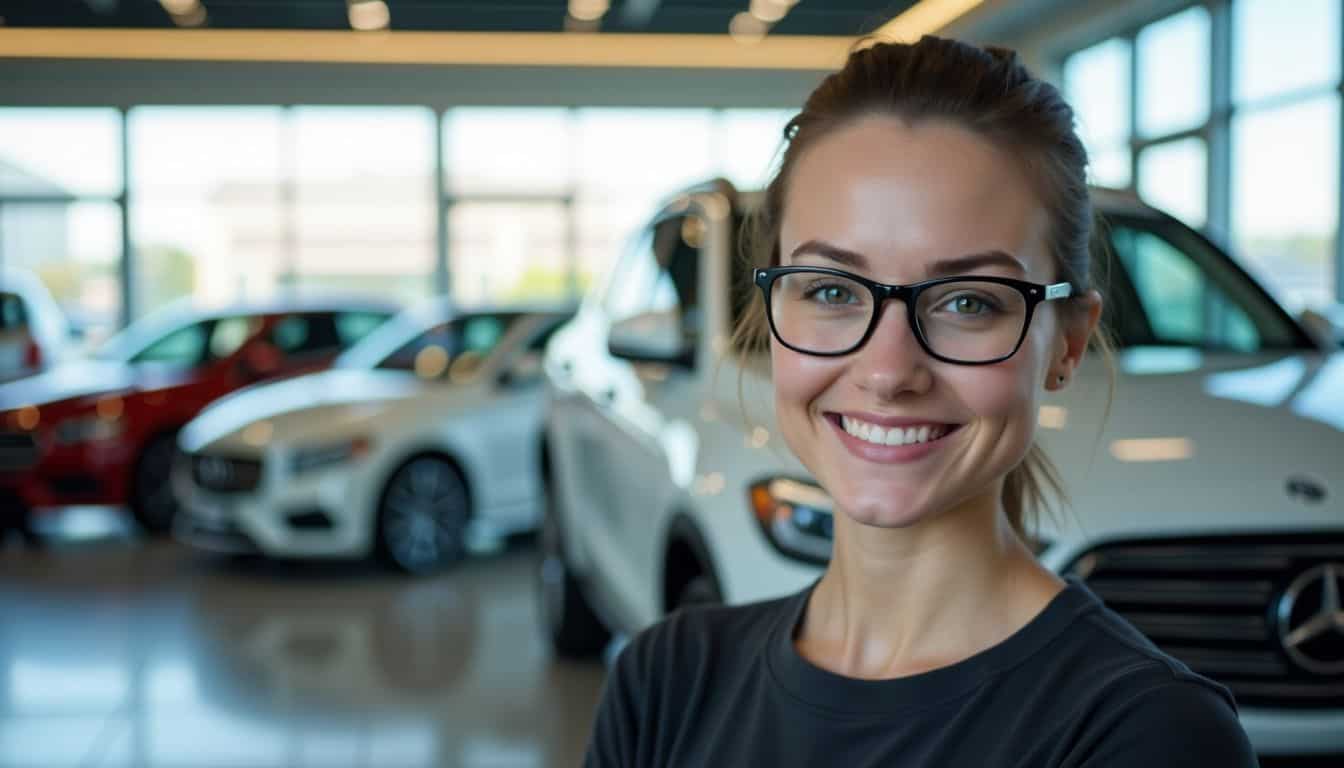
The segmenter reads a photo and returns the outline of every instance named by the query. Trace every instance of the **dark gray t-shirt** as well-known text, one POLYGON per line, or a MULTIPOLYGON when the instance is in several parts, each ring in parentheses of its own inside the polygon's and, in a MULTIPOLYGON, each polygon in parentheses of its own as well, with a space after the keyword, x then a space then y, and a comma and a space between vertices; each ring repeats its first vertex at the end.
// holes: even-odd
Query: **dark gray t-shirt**
POLYGON ((874 681, 846 678, 815 667, 797 653, 792 640, 805 610, 810 588, 787 598, 741 606, 683 610, 637 636, 620 654, 607 682, 585 763, 588 768, 622 768, 716 766, 842 766, 846 768, 917 766, 1120 768, 1253 768, 1257 763, 1228 691, 1164 654, 1079 582, 1073 581, 1029 624, 998 645, 948 667, 900 679, 874 681))

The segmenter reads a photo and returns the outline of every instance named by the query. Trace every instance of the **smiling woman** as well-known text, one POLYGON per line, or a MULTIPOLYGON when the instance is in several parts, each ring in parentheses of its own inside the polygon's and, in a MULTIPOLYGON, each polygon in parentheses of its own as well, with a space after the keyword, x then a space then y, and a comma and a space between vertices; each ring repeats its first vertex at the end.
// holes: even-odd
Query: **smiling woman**
POLYGON ((1037 562, 1028 543, 1032 518, 1054 476, 1034 440, 1043 396, 1069 386, 1098 328, 1102 299, 1089 280, 1092 212, 1085 181, 1086 155, 1074 131, 1072 113, 1053 87, 1030 76, 1011 52, 927 37, 914 44, 877 43, 855 51, 842 70, 823 81, 785 131, 788 145, 760 212, 759 252, 751 273, 759 293, 738 330, 743 349, 769 352, 777 428, 793 453, 834 502, 832 555, 821 579, 790 597, 748 605, 683 610, 635 638, 615 663, 590 746, 588 766, 700 765, 1177 766, 1192 763, 1248 767, 1256 763, 1229 692, 1161 652, 1078 581, 1064 581, 1037 562))

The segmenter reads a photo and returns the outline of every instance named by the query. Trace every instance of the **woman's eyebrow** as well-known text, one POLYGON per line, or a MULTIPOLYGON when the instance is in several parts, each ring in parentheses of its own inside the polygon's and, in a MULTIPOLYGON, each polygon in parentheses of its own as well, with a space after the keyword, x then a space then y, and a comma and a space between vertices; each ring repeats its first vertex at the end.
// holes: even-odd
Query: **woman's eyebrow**
POLYGON ((792 251, 789 257, 789 261, 794 261, 801 255, 812 255, 824 258, 860 271, 867 269, 868 265, 867 259, 860 253, 835 246, 819 240, 810 240, 801 244, 792 251))
POLYGON ((937 261, 927 266, 927 272, 930 277, 959 274, 969 272, 986 267, 1005 267, 1024 275, 1028 272, 1022 262, 1005 252, 997 250, 991 250, 984 252, 951 259, 937 261))
MULTIPOLYGON (((992 250, 956 258, 936 261, 927 266, 927 272, 930 277, 960 274, 986 267, 1004 267, 1024 275, 1029 272, 1021 261, 1001 250, 992 250)), ((868 260, 862 254, 818 240, 810 240, 801 244, 791 252, 789 260, 793 261, 803 255, 817 256, 851 268, 858 271, 866 271, 869 266, 868 260)))

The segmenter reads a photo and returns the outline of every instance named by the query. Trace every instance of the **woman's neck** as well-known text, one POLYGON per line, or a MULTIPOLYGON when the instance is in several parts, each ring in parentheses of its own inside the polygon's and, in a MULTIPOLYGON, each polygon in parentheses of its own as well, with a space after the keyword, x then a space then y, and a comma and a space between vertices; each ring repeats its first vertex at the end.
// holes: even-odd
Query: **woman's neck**
POLYGON ((980 499, 909 528, 887 529, 861 525, 837 513, 834 553, 828 569, 812 593, 795 645, 805 658, 823 668, 852 678, 881 679, 907 676, 955 663, 1001 642, 1032 620, 1063 587, 1063 581, 1038 564, 1012 531, 994 499, 980 499))

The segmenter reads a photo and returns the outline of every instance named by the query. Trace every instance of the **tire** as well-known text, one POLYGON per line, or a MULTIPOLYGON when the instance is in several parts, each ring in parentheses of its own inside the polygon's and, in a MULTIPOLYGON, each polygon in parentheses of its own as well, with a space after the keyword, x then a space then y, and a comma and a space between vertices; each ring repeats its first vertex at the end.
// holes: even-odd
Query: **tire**
POLYGON ((173 492, 171 474, 177 451, 175 433, 152 438, 137 460, 132 474, 130 507, 133 516, 145 532, 158 536, 168 533, 178 512, 179 506, 173 492))
POLYGON ((32 514, 20 498, 15 494, 6 493, 0 496, 0 545, 2 547, 9 531, 13 531, 19 534, 25 544, 32 548, 40 548, 45 544, 44 540, 37 534, 33 526, 32 514))
POLYGON ((723 602, 721 591, 716 582, 711 576, 700 574, 691 579, 681 588, 676 599, 674 610, 678 610, 700 606, 717 605, 723 602))
POLYGON ((542 627, 556 654, 561 657, 573 659, 590 659, 599 656, 610 642, 611 633, 593 610, 566 559, 553 489, 547 493, 547 507, 543 514, 538 551, 536 592, 542 627))
POLYGON ((462 560, 466 553, 466 536, 471 517, 471 505, 467 484, 460 471, 448 460, 433 456, 422 456, 406 462, 391 475, 381 496, 376 521, 376 537, 378 552, 383 561, 400 571, 421 575, 441 570, 462 560))

